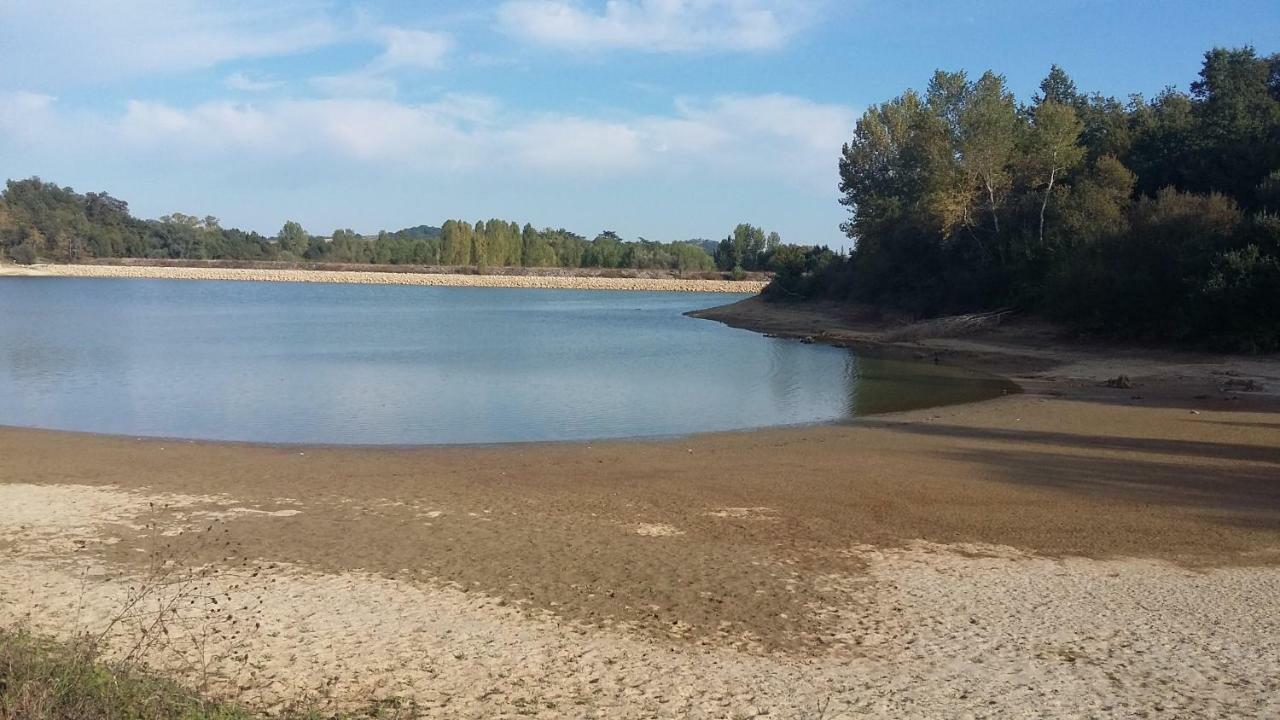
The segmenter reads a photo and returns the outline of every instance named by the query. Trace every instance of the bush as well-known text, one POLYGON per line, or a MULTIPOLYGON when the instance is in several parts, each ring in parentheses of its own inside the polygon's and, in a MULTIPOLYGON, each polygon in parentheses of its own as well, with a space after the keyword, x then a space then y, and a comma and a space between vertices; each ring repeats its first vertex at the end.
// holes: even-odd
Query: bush
POLYGON ((9 253, 12 260, 16 263, 24 265, 30 265, 36 262, 37 256, 34 248, 26 242, 11 249, 9 253))
POLYGON ((1280 350, 1280 258, 1263 254, 1257 245, 1248 245, 1244 249, 1222 253, 1213 264, 1213 270, 1202 290, 1206 317, 1203 322, 1210 342, 1223 349, 1251 352, 1264 352, 1280 350))
POLYGON ((746 273, 741 265, 735 265, 731 271, 731 279, 735 281, 740 281, 745 279, 746 273))
POLYGON ((1076 290, 1093 310, 1086 314, 1099 323, 1101 329, 1173 340, 1188 340, 1199 334, 1207 317, 1199 291, 1214 259, 1230 249, 1243 228, 1243 217, 1235 202, 1225 196, 1182 193, 1168 187, 1153 198, 1142 198, 1133 206, 1130 231, 1100 243, 1096 262, 1084 266, 1091 272, 1076 279, 1076 290))

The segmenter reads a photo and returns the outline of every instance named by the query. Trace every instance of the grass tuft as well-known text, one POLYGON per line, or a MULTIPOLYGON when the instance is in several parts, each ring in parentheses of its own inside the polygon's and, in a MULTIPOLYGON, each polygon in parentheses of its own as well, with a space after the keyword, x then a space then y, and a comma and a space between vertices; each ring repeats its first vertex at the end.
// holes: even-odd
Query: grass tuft
POLYGON ((147 672, 145 667, 104 659, 90 636, 73 641, 62 641, 30 632, 24 628, 0 628, 0 720, 261 720, 268 717, 280 720, 411 720, 422 717, 419 708, 411 702, 379 699, 360 712, 336 713, 299 703, 266 714, 231 703, 209 699, 172 681, 147 672))

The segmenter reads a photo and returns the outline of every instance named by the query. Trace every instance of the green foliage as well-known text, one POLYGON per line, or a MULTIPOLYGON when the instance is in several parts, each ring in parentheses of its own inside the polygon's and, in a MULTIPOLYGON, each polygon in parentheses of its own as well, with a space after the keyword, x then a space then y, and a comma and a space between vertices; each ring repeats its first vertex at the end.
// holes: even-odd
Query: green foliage
POLYGON ((738 267, 753 271, 764 270, 768 264, 770 255, 781 243, 781 239, 776 232, 770 232, 767 237, 762 228, 743 223, 736 226, 733 233, 717 244, 714 254, 716 266, 723 270, 730 270, 738 267))
POLYGON ((24 246, 41 257, 60 262, 72 262, 96 257, 272 259, 279 254, 276 246, 258 234, 220 228, 216 218, 202 218, 176 213, 154 221, 144 221, 130 216, 126 203, 105 193, 77 194, 73 190, 32 178, 27 180, 9 181, 0 197, 0 246, 12 257, 17 248, 24 246))
POLYGON ((1063 68, 1053 63, 1047 76, 1040 84, 1040 93, 1033 98, 1034 103, 1038 106, 1048 103, 1052 103, 1065 106, 1076 106, 1082 99, 1076 85, 1063 68))
POLYGON ((498 220, 477 223, 474 228, 464 221, 450 220, 444 223, 442 231, 442 263, 451 265, 547 267, 612 269, 617 268, 675 270, 681 272, 702 272, 714 269, 715 262, 702 246, 688 242, 661 243, 641 238, 635 241, 622 240, 614 231, 603 231, 591 241, 564 228, 536 230, 533 226, 498 220), (464 262, 462 249, 469 244, 470 250, 464 262))
POLYGON ((840 256, 824 246, 807 248, 794 245, 779 245, 771 255, 768 268, 776 274, 774 280, 766 289, 766 297, 787 298, 802 297, 813 294, 815 284, 823 278, 823 273, 834 263, 839 262, 840 256))
POLYGON ((856 245, 851 255, 816 268, 804 268, 794 253, 778 254, 773 294, 846 298, 897 306, 923 315, 1012 306, 1039 311, 1103 331, 1260 350, 1277 347, 1276 319, 1280 314, 1276 269, 1280 254, 1280 74, 1280 55, 1261 59, 1252 48, 1210 50, 1189 95, 1170 89, 1148 102, 1137 96, 1128 102, 1080 93, 1066 72, 1054 65, 1031 106, 1019 106, 994 72, 970 82, 964 73, 936 72, 924 96, 911 91, 866 111, 840 156, 841 202, 851 213, 843 228, 856 245))
POLYGON ((1213 325, 1208 335, 1213 344, 1224 349, 1252 352, 1272 352, 1280 350, 1280 256, 1265 253, 1256 245, 1251 244, 1239 249, 1220 253, 1213 261, 1210 274, 1203 286, 1205 308, 1213 308, 1213 325))
POLYGON ((706 272, 714 269, 714 260, 704 249, 697 245, 686 242, 672 243, 671 250, 674 260, 675 269, 681 272, 706 272))
POLYGON ((296 257, 303 257, 311 246, 311 238, 298 222, 288 221, 284 225, 275 240, 281 251, 290 253, 296 257))
POLYGON ((11 249, 9 253, 12 260, 16 263, 26 265, 30 265, 36 262, 37 256, 35 248, 31 243, 24 243, 11 249))
POLYGON ((1280 169, 1269 174, 1258 186, 1256 197, 1256 206, 1263 211, 1274 213, 1280 213, 1280 169))
MULTIPOLYGON (((72 190, 34 179, 9 182, 0 199, 0 253, 16 262, 29 263, 41 257, 60 262, 119 257, 214 260, 273 260, 350 263, 472 266, 478 268, 512 266, 577 268, 581 267, 651 269, 702 272, 716 268, 712 255, 700 244, 684 242, 625 241, 609 230, 590 241, 563 228, 540 230, 495 218, 475 223, 451 219, 439 227, 422 225, 366 238, 349 229, 335 229, 330 237, 311 235, 297 222, 287 221, 274 238, 221 227, 217 218, 174 213, 150 222, 131 217, 127 204, 104 193, 77 194, 72 190)), ((762 236, 757 244, 763 250, 770 244, 762 236)))
POLYGON ((1099 263, 1092 275, 1088 298, 1084 300, 1094 310, 1085 320, 1101 329, 1122 328, 1131 333, 1186 340, 1202 328, 1199 321, 1205 309, 1199 291, 1216 256, 1230 249, 1244 219, 1235 202, 1225 196, 1182 193, 1168 187, 1153 198, 1141 197, 1131 210, 1129 231, 1106 239, 1097 248, 1099 263))
POLYGON ((658 242, 640 238, 630 242, 607 230, 590 240, 563 228, 537 228, 495 218, 472 223, 450 219, 440 227, 422 225, 369 237, 346 228, 335 229, 329 237, 309 234, 297 221, 286 222, 274 238, 222 227, 217 218, 174 213, 150 222, 131 217, 127 204, 104 193, 79 194, 36 178, 9 182, 0 199, 0 252, 17 262, 34 262, 39 256, 59 263, 118 257, 169 259, 314 262, 405 265, 444 265, 464 267, 548 267, 659 270, 696 273, 741 266, 746 272, 768 269, 772 255, 784 247, 780 236, 743 223, 721 244, 703 241, 658 242))

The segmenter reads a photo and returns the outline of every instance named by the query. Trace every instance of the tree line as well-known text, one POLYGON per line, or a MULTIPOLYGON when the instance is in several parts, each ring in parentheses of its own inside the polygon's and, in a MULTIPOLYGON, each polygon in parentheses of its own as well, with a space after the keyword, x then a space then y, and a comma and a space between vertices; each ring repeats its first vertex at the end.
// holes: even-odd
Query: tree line
POLYGON ((798 250, 783 243, 777 233, 742 223, 722 241, 695 240, 667 242, 622 239, 615 231, 605 231, 590 239, 561 228, 536 229, 531 225, 495 219, 474 222, 448 220, 440 227, 425 225, 365 237, 350 229, 338 229, 327 236, 310 234, 298 222, 288 221, 274 237, 222 227, 218 219, 174 213, 155 220, 143 220, 130 215, 127 203, 106 193, 81 193, 37 178, 9 181, 0 196, 0 251, 14 262, 29 264, 41 259, 59 262, 80 262, 97 258, 128 258, 314 262, 455 266, 662 269, 683 272, 731 271, 735 274, 771 270, 776 255, 798 250))
POLYGON ((1001 76, 989 71, 974 81, 962 72, 936 72, 924 93, 912 91, 865 111, 839 158, 841 202, 850 213, 842 228, 854 244, 849 256, 820 264, 795 263, 782 270, 769 293, 775 296, 822 297, 894 306, 923 315, 1000 307, 1020 308, 1062 319, 1092 331, 1261 351, 1280 349, 1280 55, 1264 57, 1249 47, 1207 51, 1198 79, 1184 92, 1171 88, 1149 100, 1137 95, 1123 99, 1081 92, 1063 69, 1054 65, 1029 104, 1018 103, 1001 76))

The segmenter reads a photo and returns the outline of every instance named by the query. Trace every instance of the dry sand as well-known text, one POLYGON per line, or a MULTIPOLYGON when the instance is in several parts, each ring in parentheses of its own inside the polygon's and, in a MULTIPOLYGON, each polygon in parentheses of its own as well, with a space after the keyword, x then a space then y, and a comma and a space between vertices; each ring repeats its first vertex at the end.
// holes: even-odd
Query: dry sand
MULTIPOLYGON (((151 603, 191 587, 224 600, 188 616, 148 657, 188 681, 265 706, 312 691, 342 706, 380 695, 413 698, 438 717, 779 718, 1134 717, 1277 717, 1280 707, 1280 407, 1273 393, 1276 362, 1173 354, 1092 353, 1009 328, 997 335, 920 340, 898 351, 937 353, 1015 372, 1029 391, 990 402, 897 414, 840 425, 719 434, 661 441, 400 449, 271 447, 116 438, 0 428, 0 623, 23 619, 56 633, 102 628, 134 589, 162 574, 168 582, 151 603), (1134 379, 1130 390, 1101 387, 1117 366, 1134 379), (1262 392, 1236 392, 1232 382, 1248 377, 1265 384, 1262 392)), ((127 621, 113 633, 119 648, 136 635, 127 621)))
POLYGON ((292 282, 514 288, 738 293, 758 293, 767 283, 753 280, 736 281, 699 279, 552 275, 487 275, 331 270, 229 268, 217 267, 186 267, 127 265, 67 265, 46 264, 31 266, 0 266, 0 276, 116 278, 292 282))

